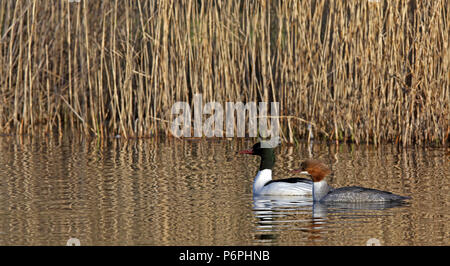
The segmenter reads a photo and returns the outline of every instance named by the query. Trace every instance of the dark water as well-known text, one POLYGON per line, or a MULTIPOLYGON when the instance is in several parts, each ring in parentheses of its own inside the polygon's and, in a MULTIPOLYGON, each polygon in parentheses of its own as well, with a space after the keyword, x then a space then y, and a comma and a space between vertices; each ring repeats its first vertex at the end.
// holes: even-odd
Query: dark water
POLYGON ((298 147, 280 147, 276 149, 277 157, 274 178, 292 177, 291 170, 298 167, 302 160, 309 157, 320 158, 332 168, 334 174, 328 178, 328 183, 336 187, 354 185, 376 188, 412 197, 408 204, 399 206, 381 205, 313 205, 310 197, 252 197, 252 182, 258 168, 259 159, 249 155, 237 155, 237 151, 252 146, 252 141, 221 140, 217 141, 132 140, 112 139, 105 143, 74 138, 52 139, 0 137, 0 245, 66 245, 69 238, 78 238, 82 245, 364 245, 372 237, 382 245, 449 245, 449 182, 450 158, 445 149, 410 148, 401 150, 389 145, 376 148, 372 146, 314 144, 310 151, 305 143, 298 147))

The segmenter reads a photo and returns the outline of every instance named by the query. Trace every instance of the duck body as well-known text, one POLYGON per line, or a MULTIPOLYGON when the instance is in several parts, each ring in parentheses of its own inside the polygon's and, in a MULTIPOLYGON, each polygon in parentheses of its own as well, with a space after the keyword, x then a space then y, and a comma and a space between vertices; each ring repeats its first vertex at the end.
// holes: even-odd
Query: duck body
POLYGON ((256 143, 251 149, 240 151, 241 154, 246 154, 257 155, 261 157, 261 161, 259 170, 253 182, 253 194, 256 195, 285 196, 297 196, 312 195, 312 182, 310 179, 302 178, 292 178, 272 180, 272 169, 275 163, 275 156, 272 148, 262 148, 260 143, 256 143))
MULTIPOLYGON (((374 189, 356 186, 350 186, 333 189, 331 186, 328 193, 319 198, 316 195, 319 193, 313 193, 316 197, 315 200, 323 203, 330 202, 377 202, 396 201, 408 199, 410 197, 406 197, 394 194, 390 192, 374 189)), ((314 185, 317 186, 317 184, 314 185)))
POLYGON ((326 203, 335 202, 347 202, 351 203, 370 202, 388 202, 405 200, 411 198, 408 197, 397 195, 390 192, 356 186, 342 187, 336 189, 328 185, 324 178, 331 172, 327 167, 317 160, 306 160, 298 171, 305 171, 312 176, 313 183, 312 190, 313 200, 316 202, 326 203))
POLYGON ((270 169, 259 170, 256 176, 253 185, 253 195, 268 195, 293 196, 312 195, 312 181, 305 178, 291 178, 276 180, 272 180, 272 170, 270 169))
POLYGON ((375 202, 398 201, 408 199, 409 197, 402 196, 394 194, 390 192, 356 186, 351 186, 347 187, 343 187, 331 190, 327 195, 320 199, 320 202, 375 202))

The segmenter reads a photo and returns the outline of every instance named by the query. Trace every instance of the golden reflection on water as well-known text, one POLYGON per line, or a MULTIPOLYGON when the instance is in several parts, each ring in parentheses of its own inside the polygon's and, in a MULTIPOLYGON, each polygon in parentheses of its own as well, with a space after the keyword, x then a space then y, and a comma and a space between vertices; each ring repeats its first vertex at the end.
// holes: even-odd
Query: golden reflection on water
POLYGON ((252 182, 259 165, 259 158, 247 155, 238 155, 236 151, 252 146, 251 141, 205 140, 191 140, 187 141, 152 139, 127 141, 119 139, 111 139, 105 144, 78 138, 52 139, 0 137, 0 245, 65 245, 69 238, 78 238, 82 245, 365 245, 369 238, 378 238, 382 245, 449 245, 449 158, 444 149, 411 148, 400 150, 392 146, 373 147, 368 146, 316 144, 312 146, 302 145, 298 148, 282 146, 276 150, 277 157, 274 178, 292 177, 291 170, 298 167, 302 159, 310 157, 320 158, 332 168, 333 174, 328 179, 328 183, 336 187, 354 185, 376 188, 412 197, 408 204, 399 206, 313 206, 311 198, 252 198, 252 182))

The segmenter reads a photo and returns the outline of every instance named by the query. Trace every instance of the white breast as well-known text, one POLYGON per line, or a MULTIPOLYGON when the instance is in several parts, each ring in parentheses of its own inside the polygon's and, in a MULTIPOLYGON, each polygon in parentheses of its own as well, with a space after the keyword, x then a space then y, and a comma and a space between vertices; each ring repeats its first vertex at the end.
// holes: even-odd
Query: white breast
POLYGON ((256 194, 260 194, 261 190, 267 182, 271 181, 272 179, 272 170, 270 169, 259 170, 255 178, 253 185, 253 193, 256 194))

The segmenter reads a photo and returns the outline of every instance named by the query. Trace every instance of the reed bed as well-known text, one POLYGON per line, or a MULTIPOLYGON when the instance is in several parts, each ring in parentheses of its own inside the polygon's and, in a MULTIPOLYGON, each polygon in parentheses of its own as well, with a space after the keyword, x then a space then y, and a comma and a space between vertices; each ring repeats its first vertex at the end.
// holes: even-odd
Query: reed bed
POLYGON ((127 138, 170 134, 171 108, 176 101, 191 102, 194 94, 202 93, 204 102, 275 101, 280 103, 282 137, 291 142, 310 136, 307 125, 311 123, 313 136, 330 140, 380 144, 390 142, 405 146, 413 144, 448 144, 450 130, 449 53, 449 0, 407 0, 370 2, 366 0, 356 1, 319 0, 255 1, 221 1, 199 0, 161 1, 139 0, 70 1, 2 0, 0 6, 0 134, 31 134, 72 131, 104 138, 118 134, 127 138))

